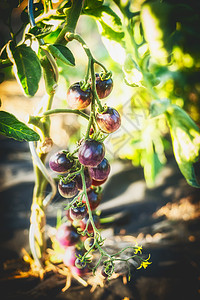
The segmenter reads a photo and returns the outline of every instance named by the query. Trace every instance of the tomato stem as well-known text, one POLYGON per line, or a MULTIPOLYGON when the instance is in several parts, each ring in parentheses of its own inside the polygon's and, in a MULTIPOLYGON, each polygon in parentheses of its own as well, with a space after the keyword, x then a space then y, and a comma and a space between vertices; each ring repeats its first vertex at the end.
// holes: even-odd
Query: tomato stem
POLYGON ((51 109, 53 110, 48 110, 44 112, 43 112, 42 116, 37 115, 39 116, 34 117, 30 116, 30 120, 29 123, 31 123, 34 119, 35 118, 37 119, 35 120, 37 120, 43 117, 44 116, 49 116, 57 114, 70 113, 82 116, 83 117, 88 120, 89 120, 89 116, 81 111, 79 110, 73 109, 75 110, 69 109, 51 109))

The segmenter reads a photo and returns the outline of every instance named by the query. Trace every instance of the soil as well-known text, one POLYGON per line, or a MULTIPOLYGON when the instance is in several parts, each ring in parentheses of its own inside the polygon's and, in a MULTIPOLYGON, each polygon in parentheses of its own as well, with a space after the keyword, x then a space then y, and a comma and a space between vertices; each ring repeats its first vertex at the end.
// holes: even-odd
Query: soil
MULTIPOLYGON (((112 240, 114 234, 120 237, 125 237, 130 242, 135 238, 138 243, 143 245, 143 251, 150 254, 152 263, 147 269, 133 270, 131 281, 125 282, 123 276, 106 282, 105 287, 97 287, 91 294, 91 286, 84 287, 74 279, 70 288, 64 292, 61 291, 65 284, 65 278, 61 275, 50 272, 42 280, 32 276, 25 278, 16 278, 12 276, 19 270, 28 271, 28 265, 23 261, 21 249, 25 248, 29 252, 28 239, 29 219, 32 193, 34 182, 34 178, 28 144, 1 137, 0 144, 0 178, 1 182, 0 199, 0 214, 1 235, 0 258, 0 286, 3 299, 74 299, 78 300, 87 299, 126 300, 130 299, 137 300, 195 300, 200 299, 200 253, 199 249, 200 243, 200 190, 189 186, 181 175, 173 158, 169 158, 168 162, 159 175, 155 188, 148 189, 144 181, 142 169, 133 167, 129 162, 117 161, 113 163, 111 175, 104 187, 103 201, 100 207, 102 218, 112 215, 117 216, 116 221, 105 231, 112 240)), ((47 225, 56 226, 56 210, 63 207, 63 201, 57 194, 55 199, 48 208, 47 215, 47 225)))

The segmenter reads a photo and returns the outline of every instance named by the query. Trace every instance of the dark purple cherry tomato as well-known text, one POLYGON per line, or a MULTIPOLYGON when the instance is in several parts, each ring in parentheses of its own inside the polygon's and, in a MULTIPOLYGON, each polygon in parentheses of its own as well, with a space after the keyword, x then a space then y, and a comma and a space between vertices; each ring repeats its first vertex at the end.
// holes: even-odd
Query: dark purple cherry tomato
POLYGON ((84 218, 87 214, 87 209, 85 204, 83 204, 79 206, 78 207, 75 203, 70 209, 70 215, 71 219, 76 220, 80 220, 84 218))
POLYGON ((79 276, 80 277, 81 277, 89 273, 90 271, 88 267, 87 268, 87 264, 86 266, 81 269, 80 269, 75 266, 73 266, 70 268, 72 273, 79 276))
POLYGON ((66 183, 64 183, 62 179, 60 179, 58 185, 58 190, 61 196, 65 198, 71 198, 75 196, 78 192, 78 188, 77 183, 75 180, 72 180, 66 183))
MULTIPOLYGON (((84 219, 81 220, 79 224, 81 229, 84 231, 86 227, 87 222, 89 218, 88 214, 84 219)), ((93 215, 93 220, 96 227, 98 230, 100 227, 100 220, 99 216, 95 215, 93 215)), ((91 223, 89 220, 89 224, 87 228, 88 233, 93 233, 93 228, 91 223)))
POLYGON ((101 270, 101 274, 106 280, 111 274, 112 267, 110 266, 109 268, 105 268, 104 265, 101 270))
MULTIPOLYGON (((86 187, 86 189, 90 188, 91 184, 92 184, 92 180, 87 167, 86 169, 85 167, 84 172, 86 187)), ((82 180, 81 175, 79 174, 77 175, 76 175, 75 179, 77 182, 78 189, 81 190, 83 189, 82 180)))
POLYGON ((106 183, 107 178, 103 179, 105 180, 99 181, 92 179, 92 186, 99 186, 103 184, 105 181, 106 183))
POLYGON ((98 181, 102 181, 106 179, 107 179, 108 176, 110 172, 110 165, 107 159, 105 158, 104 158, 101 163, 97 166, 92 168, 91 167, 88 169, 90 174, 91 178, 98 181))
POLYGON ((106 111, 101 113, 97 113, 96 118, 97 123, 100 129, 101 130, 106 133, 111 133, 115 131, 120 127, 121 123, 121 118, 117 110, 113 108, 108 107, 106 111))
POLYGON ((82 261, 78 258, 76 258, 75 262, 75 266, 79 269, 83 269, 86 265, 86 262, 84 261, 82 261))
POLYGON ((84 255, 84 252, 80 250, 79 250, 74 246, 70 246, 72 247, 67 247, 64 254, 63 259, 63 263, 68 267, 76 266, 75 265, 75 263, 77 256, 82 255, 84 255))
POLYGON ((89 88, 86 90, 85 91, 81 89, 79 81, 70 86, 67 93, 67 101, 69 105, 72 109, 76 109, 81 110, 89 106, 92 100, 92 92, 90 88, 89 88))
POLYGON ((50 158, 49 163, 50 168, 55 172, 60 173, 66 173, 73 165, 73 161, 69 160, 66 156, 66 153, 63 152, 64 150, 53 154, 50 158))
POLYGON ((66 222, 67 223, 63 223, 57 230, 56 234, 56 238, 60 244, 61 246, 66 247, 75 245, 78 242, 80 237, 76 230, 70 223, 66 222))
MULTIPOLYGON (((102 193, 98 193, 94 190, 96 189, 90 188, 87 192, 87 194, 91 210, 93 210, 97 208, 101 201, 102 197, 102 193)), ((85 203, 86 203, 85 194, 82 199, 82 202, 85 203)))
POLYGON ((78 156, 80 163, 87 167, 94 167, 98 165, 103 159, 105 154, 105 148, 104 144, 93 139, 90 139, 90 138, 84 141, 83 141, 79 149, 78 156))
POLYGON ((113 82, 112 78, 107 79, 103 79, 103 81, 100 76, 98 75, 100 74, 95 74, 96 76, 96 90, 98 95, 100 99, 102 99, 108 96, 111 92, 113 88, 113 82))

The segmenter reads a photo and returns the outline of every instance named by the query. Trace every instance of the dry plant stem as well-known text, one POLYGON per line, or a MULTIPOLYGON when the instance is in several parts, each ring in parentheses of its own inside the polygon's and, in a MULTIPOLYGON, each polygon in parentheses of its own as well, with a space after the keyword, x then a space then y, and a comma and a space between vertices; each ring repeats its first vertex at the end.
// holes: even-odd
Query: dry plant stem
MULTIPOLYGON (((55 193, 55 188, 54 184, 50 181, 44 166, 47 153, 42 153, 40 147, 41 143, 45 142, 45 138, 49 138, 50 126, 50 120, 48 116, 46 116, 38 120, 37 126, 40 130, 40 141, 37 145, 36 150, 33 144, 29 146, 31 146, 33 158, 33 164, 35 175, 35 187, 34 187, 30 221, 31 223, 29 234, 30 246, 33 257, 36 264, 39 268, 43 268, 43 264, 44 260, 43 256, 46 250, 45 229, 46 222, 45 207, 48 205, 55 193), (48 182, 51 184, 52 190, 50 194, 46 196, 46 189, 48 182)), ((83 0, 72 0, 72 7, 68 11, 66 18, 66 24, 62 30, 56 42, 61 43, 67 43, 63 36, 69 31, 74 31, 76 25, 81 12, 82 4, 83 0)), ((49 94, 46 98, 42 106, 40 106, 40 113, 42 114, 50 110, 52 105, 54 94, 49 94)), ((48 59, 54 71, 55 81, 57 81, 58 77, 57 66, 54 59, 50 53, 46 53, 46 59, 48 59)), ((36 24, 34 19, 33 8, 33 0, 29 0, 28 5, 28 10, 31 27, 34 27, 36 24)), ((43 45, 44 43, 43 39, 39 40, 40 45, 43 45)), ((56 88, 52 86, 53 90, 56 88)))
MULTIPOLYGON (((42 118, 38 126, 40 129, 40 142, 37 143, 37 147, 33 142, 29 144, 33 162, 33 166, 35 175, 35 184, 33 192, 31 211, 29 237, 30 249, 33 256, 35 262, 38 267, 43 268, 43 257, 46 247, 45 232, 46 219, 45 208, 55 195, 56 191, 55 185, 51 179, 44 165, 47 154, 42 152, 40 147, 42 143, 44 143, 46 138, 49 138, 50 124, 49 118, 42 118), (52 190, 47 196, 46 194, 46 188, 48 183, 50 183, 52 190)), ((41 108, 40 106, 41 111, 47 110, 51 107, 53 99, 53 94, 47 95, 43 98, 43 104, 41 108)))

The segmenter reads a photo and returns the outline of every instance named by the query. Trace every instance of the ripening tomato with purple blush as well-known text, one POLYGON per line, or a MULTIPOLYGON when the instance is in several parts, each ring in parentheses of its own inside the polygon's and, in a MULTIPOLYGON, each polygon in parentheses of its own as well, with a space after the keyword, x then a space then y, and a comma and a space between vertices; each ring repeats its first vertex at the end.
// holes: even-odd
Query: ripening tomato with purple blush
POLYGON ((94 187, 99 186, 106 182, 107 178, 103 179, 105 180, 100 181, 92 179, 92 186, 96 186, 94 187))
POLYGON ((121 125, 121 119, 120 115, 116 109, 109 107, 105 110, 106 111, 100 113, 100 112, 96 114, 96 121, 101 131, 105 133, 111 133, 116 131, 121 125))
POLYGON ((71 198, 77 195, 78 191, 78 189, 77 182, 75 180, 71 180, 71 181, 65 183, 62 179, 60 179, 58 185, 58 190, 61 196, 65 198, 71 198))
POLYGON ((80 220, 84 218, 87 214, 87 209, 85 204, 81 204, 81 205, 74 204, 70 209, 70 216, 72 220, 80 220))
POLYGON ((96 75, 96 90, 99 98, 102 99, 107 97, 112 92, 113 86, 113 81, 111 77, 107 79, 103 79, 102 75, 101 77, 98 73, 94 74, 96 75))
POLYGON ((87 88, 86 90, 81 89, 81 87, 80 82, 79 82, 72 84, 69 88, 67 94, 67 101, 69 105, 72 109, 76 109, 80 110, 84 109, 89 106, 92 100, 93 95, 92 94, 91 88, 87 88))
POLYGON ((76 228, 72 226, 73 225, 67 222, 58 227, 56 234, 56 238, 61 246, 63 247, 67 247, 75 245, 78 241, 79 241, 80 237, 76 230, 76 228))

